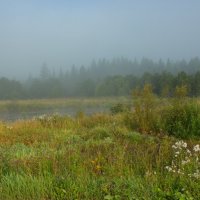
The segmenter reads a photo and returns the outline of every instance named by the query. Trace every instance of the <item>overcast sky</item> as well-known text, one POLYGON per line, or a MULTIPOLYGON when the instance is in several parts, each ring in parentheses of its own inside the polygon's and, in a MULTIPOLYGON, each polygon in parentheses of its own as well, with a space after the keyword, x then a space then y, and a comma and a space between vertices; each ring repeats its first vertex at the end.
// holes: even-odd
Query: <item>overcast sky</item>
POLYGON ((196 56, 200 56, 200 0, 194 0, 97 0, 12 0, 0 0, 0 76, 18 77, 27 76, 29 72, 33 73, 39 70, 44 62, 51 68, 55 67, 62 68, 70 67, 72 64, 79 65, 83 64, 88 65, 93 59, 106 58, 110 59, 114 57, 122 56, 132 59, 145 57, 157 60, 160 58, 165 59, 169 58, 174 59, 189 59, 196 56))

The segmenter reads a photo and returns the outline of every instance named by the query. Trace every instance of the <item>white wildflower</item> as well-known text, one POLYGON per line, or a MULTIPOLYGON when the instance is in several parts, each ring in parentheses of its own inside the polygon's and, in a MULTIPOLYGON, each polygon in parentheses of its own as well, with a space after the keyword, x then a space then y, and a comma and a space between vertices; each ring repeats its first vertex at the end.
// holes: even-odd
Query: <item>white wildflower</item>
POLYGON ((200 147, 198 143, 197 145, 195 145, 193 149, 195 152, 199 152, 200 151, 200 147))
POLYGON ((199 170, 195 170, 197 171, 193 174, 194 177, 198 179, 199 177, 200 179, 200 175, 199 170))
POLYGON ((186 143, 182 143, 182 147, 187 148, 187 143, 185 142, 186 143))
POLYGON ((187 148, 187 152, 189 155, 190 157, 192 155, 191 151, 188 149, 187 148))
POLYGON ((190 159, 185 159, 187 160, 182 160, 181 164, 182 162, 182 165, 184 165, 190 162, 190 159))
POLYGON ((164 167, 170 172, 172 171, 172 168, 168 166, 164 167))
POLYGON ((171 147, 174 149, 173 154, 174 152, 174 157, 171 163, 171 165, 167 166, 166 167, 167 171, 169 172, 173 172, 174 174, 183 175, 187 177, 192 178, 200 179, 200 173, 199 169, 200 165, 199 158, 200 149, 200 145, 198 144, 193 147, 193 151, 191 151, 188 147, 187 143, 181 140, 182 141, 178 141, 171 147))

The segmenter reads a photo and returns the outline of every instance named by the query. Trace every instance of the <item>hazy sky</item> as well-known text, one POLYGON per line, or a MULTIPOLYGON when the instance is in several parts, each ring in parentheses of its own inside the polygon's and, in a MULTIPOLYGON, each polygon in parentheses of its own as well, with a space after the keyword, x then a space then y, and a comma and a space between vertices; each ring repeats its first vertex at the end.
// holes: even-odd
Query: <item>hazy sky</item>
POLYGON ((26 75, 30 72, 38 71, 45 61, 50 68, 62 66, 64 68, 73 64, 78 65, 83 64, 88 65, 93 59, 104 58, 111 58, 119 56, 127 57, 131 59, 145 57, 155 59, 164 58, 181 59, 183 58, 188 59, 196 56, 200 56, 200 0, 194 0, 97 0, 12 0, 0 0, 0 76, 4 76, 17 77, 26 75))

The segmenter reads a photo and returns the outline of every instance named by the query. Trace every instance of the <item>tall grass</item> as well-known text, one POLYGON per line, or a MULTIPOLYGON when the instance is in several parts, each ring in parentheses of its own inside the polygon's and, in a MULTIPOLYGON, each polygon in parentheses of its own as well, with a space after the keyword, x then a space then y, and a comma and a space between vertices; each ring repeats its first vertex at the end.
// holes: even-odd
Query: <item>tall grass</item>
MULTIPOLYGON (((189 176, 184 175, 177 172, 172 173, 165 167, 171 167, 176 155, 173 146, 180 139, 168 134, 160 134, 160 129, 155 128, 144 121, 135 123, 135 110, 126 110, 111 114, 95 114, 91 116, 87 116, 82 113, 73 118, 57 116, 44 116, 26 121, 18 121, 10 124, 0 123, 0 199, 16 200, 27 199, 43 200, 46 199, 64 199, 69 200, 73 199, 88 200, 105 199, 109 200, 126 199, 200 199, 199 188, 200 190, 199 177, 189 176), (127 124, 127 115, 129 121, 127 124)), ((191 163, 184 172, 188 172, 193 173, 193 169, 199 169, 199 165, 193 158, 198 157, 200 152, 196 146, 197 151, 192 150, 196 144, 200 143, 199 137, 194 138, 190 137, 187 141, 187 150, 192 152, 191 163)), ((149 120, 154 117, 151 123, 160 118, 160 112, 152 113, 151 106, 140 115, 150 112, 145 120, 149 120)), ((181 156, 177 165, 183 160, 181 156)))

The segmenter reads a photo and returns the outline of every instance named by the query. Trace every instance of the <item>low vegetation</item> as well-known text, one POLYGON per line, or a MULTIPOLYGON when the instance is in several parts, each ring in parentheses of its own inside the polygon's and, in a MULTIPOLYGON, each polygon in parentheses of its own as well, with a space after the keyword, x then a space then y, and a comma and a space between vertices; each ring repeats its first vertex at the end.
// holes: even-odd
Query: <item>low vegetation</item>
POLYGON ((119 103, 111 108, 111 113, 86 116, 83 112, 79 112, 74 118, 56 115, 50 116, 43 116, 29 120, 0 124, 0 199, 12 200, 19 199, 34 200, 61 199, 66 200, 77 199, 84 200, 105 199, 109 200, 128 199, 132 200, 149 199, 191 200, 200 199, 200 162, 200 141, 199 137, 200 113, 200 107, 184 94, 184 86, 176 88, 177 94, 176 98, 161 101, 156 98, 150 85, 146 85, 143 89, 134 92, 134 99, 133 106, 127 106, 119 103))

